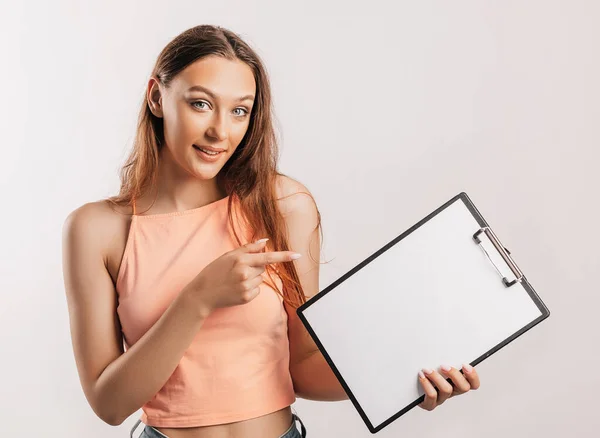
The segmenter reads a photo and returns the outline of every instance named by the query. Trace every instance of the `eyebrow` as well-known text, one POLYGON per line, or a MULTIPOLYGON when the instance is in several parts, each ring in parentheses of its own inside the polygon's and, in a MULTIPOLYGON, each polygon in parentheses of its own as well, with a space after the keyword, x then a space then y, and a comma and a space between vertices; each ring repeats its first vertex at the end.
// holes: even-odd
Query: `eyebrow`
MULTIPOLYGON (((216 99, 216 95, 210 90, 200 85, 196 85, 191 87, 187 90, 188 92, 195 91, 200 91, 205 93, 215 99, 216 99)), ((248 94, 250 95, 243 96, 237 99, 238 103, 239 101, 250 100, 254 101, 254 95, 248 94)))

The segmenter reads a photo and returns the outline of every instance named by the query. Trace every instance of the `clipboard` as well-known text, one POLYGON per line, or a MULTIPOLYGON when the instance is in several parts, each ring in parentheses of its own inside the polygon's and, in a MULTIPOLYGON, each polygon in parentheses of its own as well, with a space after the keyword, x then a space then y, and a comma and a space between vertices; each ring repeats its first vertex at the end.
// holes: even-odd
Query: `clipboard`
POLYGON ((298 308, 297 314, 318 347, 371 433, 376 433, 422 402, 425 396, 417 377, 422 368, 437 368, 443 363, 461 369, 463 362, 475 366, 547 318, 551 314, 521 270, 465 192, 461 192, 371 255, 298 308))

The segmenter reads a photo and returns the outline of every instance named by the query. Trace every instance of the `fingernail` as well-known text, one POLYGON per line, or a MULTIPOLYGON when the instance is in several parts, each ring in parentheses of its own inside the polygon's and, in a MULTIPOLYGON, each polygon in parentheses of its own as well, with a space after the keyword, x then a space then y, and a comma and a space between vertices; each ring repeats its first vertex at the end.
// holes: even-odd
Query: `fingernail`
POLYGON ((418 371, 420 372, 418 373, 420 378, 423 379, 425 378, 425 376, 422 371, 418 371))
POLYGON ((290 256, 290 258, 293 260, 295 260, 301 257, 302 255, 298 253, 295 253, 290 256))
POLYGON ((447 372, 451 371, 452 367, 451 367, 448 365, 442 365, 441 368, 443 371, 447 372))
POLYGON ((431 369, 425 368, 424 367, 422 371, 426 374, 428 374, 428 375, 433 373, 433 370, 431 369))
POLYGON ((468 373, 472 372, 473 371, 473 367, 468 364, 463 364, 463 370, 468 373))
POLYGON ((269 238, 265 238, 261 239, 255 242, 256 243, 261 243, 265 242, 269 240, 269 238))

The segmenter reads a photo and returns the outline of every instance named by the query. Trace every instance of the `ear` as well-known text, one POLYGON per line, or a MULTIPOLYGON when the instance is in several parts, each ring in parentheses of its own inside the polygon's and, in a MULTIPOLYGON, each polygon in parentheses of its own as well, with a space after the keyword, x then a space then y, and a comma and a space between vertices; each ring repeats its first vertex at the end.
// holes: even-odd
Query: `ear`
POLYGON ((161 92, 158 81, 153 77, 151 77, 148 83, 147 92, 147 99, 150 110, 155 116, 161 118, 163 117, 162 100, 161 92))

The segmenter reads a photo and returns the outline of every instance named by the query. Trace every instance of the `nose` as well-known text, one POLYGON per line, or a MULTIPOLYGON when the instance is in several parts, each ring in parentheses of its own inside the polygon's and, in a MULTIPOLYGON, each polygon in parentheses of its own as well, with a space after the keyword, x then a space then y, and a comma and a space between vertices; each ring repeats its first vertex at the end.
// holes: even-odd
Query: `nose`
POLYGON ((228 121, 227 117, 222 115, 220 112, 215 112, 215 116, 211 119, 211 123, 207 131, 207 135, 213 138, 217 141, 225 141, 228 137, 228 129, 229 131, 228 121))

